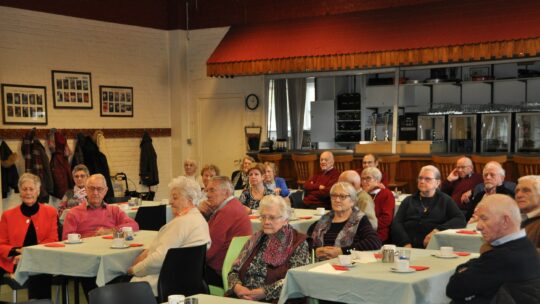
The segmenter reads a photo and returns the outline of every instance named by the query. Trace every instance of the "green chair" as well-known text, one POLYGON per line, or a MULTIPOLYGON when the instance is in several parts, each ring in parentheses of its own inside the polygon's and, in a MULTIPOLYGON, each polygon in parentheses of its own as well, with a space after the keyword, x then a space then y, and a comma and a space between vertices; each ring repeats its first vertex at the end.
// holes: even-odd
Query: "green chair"
POLYGON ((226 254, 223 265, 222 269, 223 289, 219 287, 211 285, 209 287, 211 295, 218 296, 223 296, 225 291, 228 290, 228 282, 227 277, 230 270, 234 262, 240 253, 244 245, 251 236, 239 236, 232 239, 226 254))

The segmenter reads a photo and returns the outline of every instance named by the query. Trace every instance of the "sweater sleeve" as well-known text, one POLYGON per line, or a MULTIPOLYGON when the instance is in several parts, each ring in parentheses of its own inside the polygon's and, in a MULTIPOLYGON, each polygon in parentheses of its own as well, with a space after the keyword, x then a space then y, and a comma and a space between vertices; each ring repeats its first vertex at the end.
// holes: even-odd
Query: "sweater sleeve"
POLYGON ((367 216, 363 216, 357 228, 356 234, 352 245, 348 247, 341 247, 343 253, 350 251, 352 249, 362 251, 373 250, 377 250, 381 248, 382 244, 380 239, 375 231, 372 227, 367 216))
POLYGON ((375 207, 377 211, 377 217, 378 225, 377 232, 380 238, 383 242, 387 240, 389 236, 390 229, 393 219, 394 215, 395 203, 395 199, 391 191, 384 189, 377 195, 375 203, 375 207))
POLYGON ((5 211, 2 215, 0 222, 0 258, 4 259, 8 258, 10 250, 14 247, 9 243, 9 225, 7 221, 6 215, 5 211))
POLYGON ((275 179, 276 187, 281 189, 280 196, 285 197, 289 196, 290 192, 288 188, 284 179, 280 177, 276 177, 275 179))
POLYGON ((404 227, 404 223, 406 219, 406 215, 412 199, 410 195, 402 202, 394 218, 391 228, 392 238, 396 245, 401 246, 412 243, 412 242, 404 227))

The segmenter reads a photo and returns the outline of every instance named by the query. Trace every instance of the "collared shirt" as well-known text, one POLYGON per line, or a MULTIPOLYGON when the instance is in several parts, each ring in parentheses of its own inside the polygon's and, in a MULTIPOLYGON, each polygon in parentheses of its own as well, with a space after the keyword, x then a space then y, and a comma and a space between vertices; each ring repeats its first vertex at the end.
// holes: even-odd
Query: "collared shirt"
POLYGON ((220 204, 213 212, 210 217, 210 219, 213 218, 218 211, 227 205, 227 203, 233 199, 234 197, 235 196, 231 195, 220 204))
POLYGON ((88 201, 86 201, 86 205, 87 209, 91 209, 106 208, 107 205, 103 200, 99 206, 97 206, 97 207, 92 204, 88 201))
POLYGON ((521 229, 520 231, 512 233, 508 235, 502 237, 492 242, 491 243, 492 246, 499 246, 511 241, 521 238, 526 237, 526 233, 524 229, 521 229))
POLYGON ((522 214, 523 220, 525 220, 533 218, 540 215, 540 208, 539 208, 525 214, 522 214))

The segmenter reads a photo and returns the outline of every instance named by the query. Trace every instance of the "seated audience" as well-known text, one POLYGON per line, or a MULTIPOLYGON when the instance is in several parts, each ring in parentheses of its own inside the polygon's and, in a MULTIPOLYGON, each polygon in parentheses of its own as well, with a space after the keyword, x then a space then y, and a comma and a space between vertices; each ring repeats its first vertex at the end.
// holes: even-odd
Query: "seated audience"
POLYGON ((256 162, 255 161, 252 157, 248 156, 244 156, 240 165, 240 170, 234 171, 231 176, 231 180, 234 187, 234 190, 243 190, 249 187, 248 175, 248 171, 252 166, 252 164, 256 162))
POLYGON ((76 186, 71 190, 67 190, 65 194, 59 204, 58 209, 58 216, 61 217, 63 213, 66 209, 70 209, 81 204, 86 201, 86 192, 85 185, 86 181, 90 174, 88 168, 84 164, 76 165, 72 171, 72 176, 76 186))
POLYGON ((208 284, 220 287, 223 287, 222 272, 223 262, 230 244, 233 237, 251 235, 252 231, 251 221, 245 211, 244 207, 237 198, 233 196, 233 189, 231 181, 228 177, 216 176, 207 185, 207 202, 214 211, 211 215, 208 222, 209 229, 212 242, 210 247, 206 254, 206 260, 207 264, 206 273, 206 280, 208 284))
POLYGON ((383 243, 389 239, 390 229, 394 215, 395 207, 395 199, 393 193, 387 188, 380 188, 382 175, 378 169, 374 167, 368 167, 362 171, 361 179, 362 187, 373 199, 375 208, 375 212, 378 222, 377 234, 383 243))
POLYGON ((381 182, 382 186, 380 186, 380 188, 384 188, 388 187, 388 177, 386 173, 381 171, 378 167, 379 163, 379 159, 380 158, 375 155, 370 153, 365 155, 364 156, 362 160, 362 168, 357 168, 356 171, 357 171, 359 175, 361 175, 363 170, 369 167, 374 167, 378 169, 381 173, 381 182))
MULTIPOLYGON (((58 241, 58 236, 57 223, 58 219, 56 209, 47 204, 42 204, 37 201, 40 193, 41 182, 39 177, 30 173, 23 173, 18 180, 18 187, 22 203, 20 205, 3 212, 0 223, 0 277, 7 273, 12 274, 20 260, 24 247, 58 241)), ((51 299, 51 275, 35 275, 29 277, 28 284, 28 295, 30 299, 51 299)))
POLYGON ((518 184, 517 184, 515 197, 522 216, 521 228, 525 229, 527 236, 539 253, 540 253, 540 175, 529 175, 528 176, 524 176, 518 179, 518 184))
POLYGON ((199 246, 205 244, 210 244, 210 237, 208 225, 196 207, 202 195, 199 184, 190 178, 181 176, 172 180, 169 184, 170 194, 169 203, 175 216, 174 219, 162 227, 153 241, 134 261, 132 265, 128 270, 128 273, 133 275, 132 282, 137 282, 144 281, 149 283, 156 297, 158 295, 157 286, 160 271, 167 253, 170 248, 178 248, 199 246))
POLYGON ((271 190, 266 187, 263 181, 264 171, 264 166, 259 163, 255 163, 248 171, 249 183, 249 187, 243 191, 239 198, 240 202, 245 206, 248 214, 254 210, 258 209, 260 200, 266 195, 273 195, 274 191, 271 190))
POLYGON ((190 159, 186 159, 184 162, 184 176, 191 179, 196 181, 200 186, 202 189, 204 186, 202 179, 200 175, 197 175, 197 169, 198 167, 196 161, 190 159))
POLYGON ((338 182, 332 186, 330 193, 331 198, 332 210, 315 223, 310 226, 308 230, 308 235, 311 241, 311 245, 315 250, 316 257, 323 260, 327 259, 336 258, 338 255, 350 253, 350 249, 359 250, 379 250, 382 244, 377 234, 369 222, 369 220, 366 215, 357 208, 357 194, 356 190, 350 183, 344 182, 338 182))
POLYGON ((351 184, 355 188, 357 195, 357 199, 358 201, 357 206, 363 214, 364 212, 373 228, 373 229, 377 230, 378 224, 377 218, 375 212, 374 202, 371 196, 367 192, 362 189, 361 184, 361 179, 359 174, 354 170, 346 170, 339 175, 338 182, 347 182, 351 184))
POLYGON ((511 303, 540 303, 540 287, 538 283, 540 276, 540 260, 537 252, 525 235, 525 231, 520 229, 521 217, 515 201, 509 196, 498 194, 494 194, 485 198, 478 206, 478 221, 477 228, 482 234, 483 238, 490 246, 482 246, 480 257, 472 259, 465 263, 458 266, 449 281, 445 292, 449 298, 453 299, 455 303, 493 303, 492 300, 504 283, 514 283, 510 292, 514 299, 511 303), (521 298, 523 292, 527 293, 528 297, 521 298), (536 284, 530 282, 536 279, 536 284))
POLYGON ((62 238, 66 240, 69 233, 79 233, 83 237, 87 237, 111 234, 114 230, 118 230, 124 227, 132 227, 134 231, 138 231, 139 228, 137 223, 126 215, 118 206, 106 204, 103 200, 108 190, 104 176, 100 174, 94 174, 89 177, 86 183, 87 202, 71 209, 65 218, 62 238))
POLYGON ((305 235, 297 232, 288 222, 292 211, 283 198, 273 195, 264 197, 261 201, 259 209, 260 217, 263 225, 261 231, 257 232, 248 240, 234 264, 228 278, 229 289, 226 294, 231 296, 235 296, 242 299, 256 301, 261 300, 269 302, 278 302, 285 275, 289 269, 309 264, 309 251, 305 235))
POLYGON ((270 162, 265 162, 264 165, 265 172, 264 177, 264 183, 267 188, 274 191, 275 194, 283 197, 287 197, 290 193, 285 181, 283 178, 277 176, 279 170, 275 166, 275 164, 270 162))
POLYGON ((492 161, 487 163, 484 167, 483 172, 483 190, 473 196, 471 200, 467 205, 466 220, 470 223, 477 222, 477 217, 473 214, 479 202, 485 197, 496 193, 508 195, 514 198, 514 192, 510 190, 503 186, 505 175, 505 171, 499 163, 494 161, 492 161))
POLYGON ((404 199, 399 208, 394 218, 391 229, 392 241, 399 246, 419 248, 425 248, 434 233, 447 229, 462 228, 466 226, 465 218, 463 214, 449 196, 438 190, 440 183, 440 172, 436 167, 429 165, 421 168, 418 178, 418 192, 404 199))
POLYGON ((446 177, 441 186, 441 191, 451 196, 454 201, 460 209, 466 212, 467 206, 471 198, 472 191, 478 184, 482 183, 482 175, 473 172, 473 162, 467 157, 463 157, 457 160, 456 168, 446 177))
POLYGON ((323 207, 327 209, 331 208, 329 195, 330 189, 338 180, 340 172, 334 168, 334 157, 331 151, 325 151, 320 156, 320 172, 317 173, 304 183, 304 187, 305 191, 304 202, 305 207, 311 209, 315 209, 319 207, 323 207))

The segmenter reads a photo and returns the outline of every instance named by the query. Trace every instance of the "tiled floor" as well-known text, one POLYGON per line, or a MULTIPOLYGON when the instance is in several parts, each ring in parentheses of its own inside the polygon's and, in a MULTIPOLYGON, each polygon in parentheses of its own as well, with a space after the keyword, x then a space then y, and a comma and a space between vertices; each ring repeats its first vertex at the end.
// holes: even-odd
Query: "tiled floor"
MULTIPOLYGON (((12 297, 12 292, 8 285, 0 285, 0 303, 11 303, 12 297)), ((18 295, 17 298, 18 302, 28 301, 27 290, 23 289, 18 291, 18 295)), ((71 280, 69 283, 69 303, 75 303, 74 298, 74 290, 73 283, 71 280)), ((56 298, 57 286, 53 284, 52 289, 52 298, 53 303, 57 303, 56 298)), ((80 304, 88 304, 84 296, 82 289, 80 289, 80 304)), ((58 296, 59 301, 58 304, 62 303, 61 291, 58 296)))

